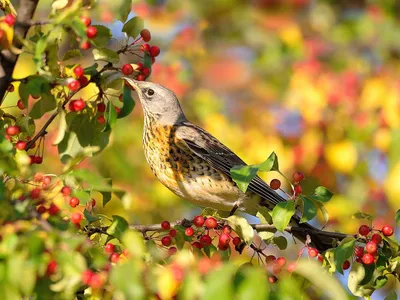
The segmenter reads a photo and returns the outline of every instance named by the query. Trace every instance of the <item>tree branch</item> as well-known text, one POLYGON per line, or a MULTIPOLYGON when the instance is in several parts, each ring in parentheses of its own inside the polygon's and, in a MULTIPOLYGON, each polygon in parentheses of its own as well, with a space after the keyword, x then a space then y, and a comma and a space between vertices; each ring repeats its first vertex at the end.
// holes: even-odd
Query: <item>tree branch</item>
MULTIPOLYGON (((13 43, 15 47, 19 48, 22 46, 20 41, 24 39, 30 27, 29 23, 30 23, 34 14, 39 0, 21 0, 18 7, 17 12, 17 22, 14 28, 14 36, 13 43)), ((19 55, 13 53, 7 49, 3 49, 0 54, 0 106, 3 101, 4 96, 12 80, 12 75, 19 55)))

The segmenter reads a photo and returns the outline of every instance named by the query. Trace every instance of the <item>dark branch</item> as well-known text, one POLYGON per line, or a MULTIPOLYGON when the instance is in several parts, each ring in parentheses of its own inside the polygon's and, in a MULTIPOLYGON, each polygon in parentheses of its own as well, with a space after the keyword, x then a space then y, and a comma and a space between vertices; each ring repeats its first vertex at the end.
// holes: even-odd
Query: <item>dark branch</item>
MULTIPOLYGON (((17 22, 14 28, 14 38, 13 43, 15 47, 20 48, 22 47, 21 41, 25 38, 30 27, 29 22, 31 22, 32 18, 34 14, 39 0, 21 0, 17 12, 17 22)), ((3 101, 3 99, 8 87, 12 80, 12 75, 19 55, 13 53, 7 49, 3 49, 0 54, 0 105, 3 101)))

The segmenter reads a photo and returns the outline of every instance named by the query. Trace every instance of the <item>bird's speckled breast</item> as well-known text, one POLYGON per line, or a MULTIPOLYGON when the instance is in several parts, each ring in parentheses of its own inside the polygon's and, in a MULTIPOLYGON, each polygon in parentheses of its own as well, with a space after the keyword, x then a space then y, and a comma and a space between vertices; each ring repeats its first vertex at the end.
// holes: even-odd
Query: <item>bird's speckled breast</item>
POLYGON ((221 172, 213 168, 205 161, 196 155, 187 147, 185 143, 176 136, 177 126, 164 126, 153 123, 146 122, 143 137, 143 144, 146 159, 156 177, 169 189, 179 196, 184 198, 197 205, 205 207, 209 206, 218 209, 230 211, 236 202, 248 197, 241 192, 230 178, 221 172))

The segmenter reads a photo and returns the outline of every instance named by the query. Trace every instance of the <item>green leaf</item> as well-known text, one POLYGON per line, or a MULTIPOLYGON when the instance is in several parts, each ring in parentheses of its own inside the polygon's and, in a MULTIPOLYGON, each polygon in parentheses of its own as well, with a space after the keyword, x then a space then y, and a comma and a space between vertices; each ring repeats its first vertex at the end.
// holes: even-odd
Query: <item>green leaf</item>
POLYGON ((40 100, 39 100, 33 105, 32 109, 29 114, 33 119, 39 119, 47 112, 55 109, 56 107, 56 101, 53 95, 51 95, 49 90, 49 94, 44 94, 40 95, 42 96, 40 100))
POLYGON ((96 221, 100 220, 100 217, 94 215, 85 209, 83 214, 84 214, 85 219, 90 223, 96 222, 96 221))
POLYGON ((283 236, 277 236, 272 239, 272 243, 276 245, 280 250, 284 250, 286 249, 288 244, 287 239, 283 236))
POLYGON ((268 281, 265 274, 260 268, 248 268, 244 270, 244 274, 243 279, 237 289, 234 299, 240 300, 261 299, 266 299, 268 295, 268 284, 260 284, 268 281))
POLYGON ((79 59, 83 58, 83 56, 80 50, 76 49, 71 49, 73 50, 67 50, 69 51, 65 52, 62 58, 62 61, 66 61, 70 59, 78 58, 79 59))
POLYGON ((246 244, 250 244, 253 240, 254 236, 254 230, 245 218, 238 216, 234 215, 229 217, 226 220, 228 223, 236 233, 240 236, 242 240, 246 242, 246 244))
POLYGON ((44 94, 48 94, 50 91, 50 85, 48 81, 42 76, 36 75, 31 75, 22 81, 19 87, 19 94, 23 103, 26 108, 28 108, 28 99, 31 94, 34 98, 38 98, 44 94))
POLYGON ((324 203, 318 202, 314 202, 314 203, 320 210, 322 214, 324 219, 324 223, 323 225, 327 224, 327 223, 329 219, 329 215, 326 209, 323 204, 324 203))
POLYGON ((119 294, 118 298, 125 299, 135 299, 142 300, 147 299, 144 285, 142 284, 143 278, 143 271, 144 267, 142 262, 138 260, 129 260, 122 264, 118 264, 112 268, 110 272, 109 279, 112 285, 116 289, 115 294, 119 294), (129 278, 129 280, 126 279, 129 278))
POLYGON ((65 135, 66 129, 67 131, 66 115, 65 111, 64 110, 61 110, 60 114, 59 112, 59 122, 57 135, 53 142, 53 145, 58 145, 63 139, 65 135))
POLYGON ((48 44, 48 34, 47 34, 45 35, 44 35, 38 40, 36 44, 35 51, 33 59, 39 70, 40 68, 41 70, 44 64, 44 57, 46 48, 48 44))
POLYGON ((320 264, 315 261, 311 260, 300 260, 297 264, 294 272, 302 276, 311 282, 315 286, 317 290, 324 291, 329 291, 330 299, 348 299, 348 298, 341 284, 334 276, 331 276, 321 268, 320 264))
POLYGON ((112 193, 110 192, 100 192, 102 195, 103 199, 102 200, 103 206, 104 208, 106 204, 110 201, 112 197, 112 193))
POLYGON ((117 120, 117 114, 116 107, 110 102, 108 102, 107 106, 107 110, 105 116, 105 117, 107 121, 107 125, 105 131, 107 131, 110 129, 108 128, 113 128, 117 120))
POLYGON ((70 172, 69 175, 74 176, 79 179, 87 183, 92 189, 100 191, 111 191, 112 189, 111 185, 109 184, 109 180, 104 179, 103 177, 95 173, 91 172, 86 169, 78 169, 70 172))
POLYGON ((385 275, 380 275, 382 276, 378 276, 375 280, 374 283, 374 287, 375 289, 379 289, 386 285, 386 284, 388 281, 388 277, 385 275))
POLYGON ((128 230, 123 234, 122 241, 125 246, 129 251, 129 252, 137 257, 142 257, 145 253, 145 246, 144 241, 142 236, 139 232, 132 230, 128 230))
POLYGON ((352 219, 364 219, 370 221, 371 221, 375 218, 372 215, 358 211, 357 213, 356 211, 356 213, 352 215, 352 219))
POLYGON ((395 217, 396 224, 399 226, 400 226, 400 209, 398 210, 397 211, 395 217))
POLYGON ((17 117, 17 121, 16 124, 29 136, 33 136, 35 132, 36 128, 35 129, 35 124, 33 120, 33 119, 28 116, 21 115, 17 117))
POLYGON ((121 216, 113 215, 112 218, 113 218, 113 222, 112 223, 107 230, 107 233, 115 237, 120 240, 122 237, 123 233, 127 230, 129 226, 127 221, 123 218, 121 216))
POLYGON ((143 19, 139 17, 136 16, 131 19, 126 23, 124 25, 122 29, 122 32, 125 32, 129 37, 136 38, 139 34, 143 28, 144 24, 143 19))
POLYGON ((279 167, 278 158, 274 151, 272 152, 268 158, 267 159, 267 160, 262 163, 258 165, 257 165, 260 171, 268 172, 269 171, 279 171, 279 167))
POLYGON ((80 200, 80 204, 84 205, 91 200, 90 194, 82 190, 73 190, 72 195, 80 200))
POLYGON ((145 52, 144 55, 143 65, 145 68, 149 68, 151 71, 152 65, 152 59, 151 55, 147 52, 145 52))
POLYGON ((290 200, 289 201, 281 202, 277 204, 274 208, 272 212, 272 215, 273 223, 278 230, 282 232, 283 232, 289 223, 292 216, 294 215, 295 211, 295 205, 294 201, 290 200))
POLYGON ((98 65, 99 64, 95 63, 94 64, 90 66, 85 68, 84 71, 85 75, 93 76, 93 75, 97 74, 98 70, 97 72, 98 65))
POLYGON ((105 48, 99 49, 94 48, 92 52, 93 54, 94 60, 98 61, 102 61, 109 62, 115 64, 119 62, 119 57, 118 53, 110 49, 105 48))
POLYGON ((307 222, 313 219, 317 214, 317 208, 312 200, 308 198, 309 197, 303 195, 299 195, 300 198, 303 202, 303 214, 301 219, 300 222, 301 223, 307 222))
POLYGON ((122 2, 118 10, 117 11, 117 19, 124 23, 126 22, 128 16, 132 9, 132 0, 122 0, 122 2))
POLYGON ((353 238, 345 238, 341 243, 334 251, 334 261, 336 269, 340 274, 343 274, 343 265, 344 261, 348 259, 352 256, 354 252, 354 248, 356 240, 353 238))
POLYGON ((237 185, 239 189, 243 192, 247 192, 246 191, 252 179, 256 177, 258 170, 258 168, 251 166, 247 165, 249 166, 235 166, 231 168, 230 172, 233 180, 237 185))
POLYGON ((261 225, 262 224, 267 224, 265 223, 272 225, 273 223, 272 217, 269 211, 264 207, 260 207, 256 215, 260 220, 261 225))
POLYGON ((173 227, 177 230, 176 235, 174 238, 175 239, 175 243, 178 249, 181 250, 184 246, 185 241, 184 234, 180 231, 177 229, 177 226, 173 227))
POLYGON ((206 300, 213 299, 234 299, 233 289, 233 285, 231 284, 234 273, 235 267, 229 264, 227 264, 217 270, 214 270, 208 273, 204 282, 204 293, 200 299, 206 300))
POLYGON ((327 202, 332 198, 333 194, 332 192, 331 192, 326 188, 322 186, 320 186, 316 188, 314 192, 311 196, 314 200, 322 202, 327 202))
POLYGON ((118 119, 123 118, 129 115, 133 110, 135 106, 135 102, 131 94, 132 91, 131 90, 129 86, 124 86, 123 91, 123 97, 122 95, 123 102, 123 106, 119 114, 118 115, 118 119))
POLYGON ((375 289, 370 287, 365 286, 361 286, 360 283, 362 282, 366 275, 364 266, 361 264, 357 263, 353 263, 351 269, 349 273, 348 282, 348 287, 351 292, 356 296, 363 297, 368 297, 373 293, 375 289))
POLYGON ((386 296, 384 300, 398 300, 396 292, 394 290, 392 291, 386 296))
POLYGON ((91 43, 93 43, 96 47, 101 48, 105 47, 108 43, 110 40, 112 36, 111 30, 108 28, 102 25, 95 25, 93 26, 97 28, 97 34, 95 38, 93 39, 91 39, 91 43))
POLYGON ((87 40, 86 29, 86 25, 78 18, 76 18, 72 21, 71 26, 71 27, 77 36, 80 37, 83 41, 87 40))

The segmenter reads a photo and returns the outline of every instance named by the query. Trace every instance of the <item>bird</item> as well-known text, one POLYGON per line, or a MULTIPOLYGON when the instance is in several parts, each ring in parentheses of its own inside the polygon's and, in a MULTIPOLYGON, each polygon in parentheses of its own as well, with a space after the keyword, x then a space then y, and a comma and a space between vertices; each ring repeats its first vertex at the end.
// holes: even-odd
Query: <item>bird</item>
MULTIPOLYGON (((180 197, 200 207, 208 207, 233 214, 236 210, 255 215, 261 205, 271 211, 279 202, 288 201, 274 191, 267 183, 257 176, 250 182, 246 192, 242 192, 233 180, 230 171, 235 166, 243 166, 247 165, 242 159, 226 146, 204 129, 191 123, 186 117, 174 92, 162 85, 146 81, 139 81, 124 77, 125 81, 137 92, 144 114, 144 125, 142 142, 146 160, 153 173, 163 185, 180 197)), ((295 214, 289 222, 293 229, 291 233, 302 242, 308 243, 321 251, 331 248, 335 240, 319 233, 323 232, 307 223, 300 223, 300 218, 295 214)))

